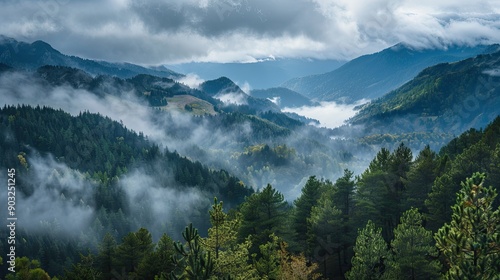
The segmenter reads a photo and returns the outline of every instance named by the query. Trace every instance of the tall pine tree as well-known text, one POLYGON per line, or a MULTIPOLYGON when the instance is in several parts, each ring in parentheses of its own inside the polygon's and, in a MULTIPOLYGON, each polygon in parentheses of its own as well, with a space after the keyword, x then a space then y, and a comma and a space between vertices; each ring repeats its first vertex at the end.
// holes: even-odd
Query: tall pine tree
POLYGON ((484 187, 485 174, 480 173, 474 173, 471 178, 466 179, 461 185, 461 189, 457 195, 456 203, 452 208, 453 213, 451 222, 444 225, 435 235, 436 245, 443 254, 449 269, 444 277, 448 279, 500 279, 500 209, 493 210, 492 205, 497 195, 496 190, 492 187, 484 187))
POLYGON ((437 279, 439 275, 440 265, 437 260, 433 260, 437 255, 437 250, 433 243, 432 232, 425 229, 422 225, 422 216, 415 207, 403 213, 400 223, 394 231, 395 238, 391 241, 391 246, 393 254, 388 260, 386 268, 386 279, 389 275, 395 279, 437 279))
POLYGON ((373 222, 369 220, 365 228, 359 230, 354 249, 355 254, 352 260, 352 269, 346 273, 346 278, 350 280, 358 280, 381 279, 383 275, 384 260, 388 257, 388 251, 387 244, 381 234, 382 230, 381 228, 377 228, 373 222))

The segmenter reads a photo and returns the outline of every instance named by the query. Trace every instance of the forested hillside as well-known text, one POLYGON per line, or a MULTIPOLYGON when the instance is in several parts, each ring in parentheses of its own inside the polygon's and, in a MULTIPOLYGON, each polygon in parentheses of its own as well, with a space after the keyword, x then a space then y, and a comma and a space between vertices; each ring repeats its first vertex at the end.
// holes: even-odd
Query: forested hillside
POLYGON ((443 49, 417 49, 401 43, 376 53, 362 56, 355 59, 330 72, 318 75, 314 75, 292 79, 286 82, 282 86, 303 94, 312 99, 353 103, 362 99, 376 99, 397 88, 413 78, 421 71, 430 66, 440 63, 457 61, 478 55, 484 52, 491 52, 498 51, 498 46, 483 46, 467 47, 453 46, 443 49))
POLYGON ((402 132, 432 131, 437 132, 445 131, 457 134, 469 127, 483 127, 497 115, 500 102, 498 91, 498 85, 500 78, 495 74, 499 66, 500 51, 495 53, 482 55, 454 63, 441 64, 425 69, 414 79, 398 89, 373 102, 362 108, 358 114, 350 120, 351 125, 371 123, 367 129, 374 131, 382 131, 381 126, 398 126, 402 132))
POLYGON ((206 232, 209 204, 215 195, 225 200, 228 206, 234 207, 243 201, 244 197, 254 192, 240 181, 223 170, 211 170, 197 162, 193 162, 175 153, 151 143, 145 136, 129 130, 119 123, 98 115, 84 112, 74 117, 62 111, 44 107, 10 106, 0 109, 0 126, 2 133, 0 141, 1 166, 16 169, 18 205, 24 205, 18 212, 22 231, 18 231, 18 240, 29 240, 19 248, 19 255, 40 260, 42 267, 52 274, 60 274, 67 264, 75 261, 86 249, 96 250, 98 241, 108 232, 117 240, 138 227, 148 227, 156 238, 165 232, 174 237, 180 238, 180 231, 187 221, 199 220, 199 228, 206 232), (45 203, 50 203, 50 213, 43 209, 45 203))
MULTIPOLYGON (((500 118, 483 130, 471 130, 453 140, 438 153, 426 148, 415 156, 403 143, 393 151, 381 149, 363 173, 357 177, 348 169, 334 182, 311 176, 303 186, 300 196, 291 204, 271 184, 254 194, 226 175, 222 172, 208 171, 200 165, 201 179, 215 182, 207 193, 224 199, 217 200, 193 223, 187 221, 181 239, 166 231, 161 237, 131 217, 126 207, 117 209, 118 197, 128 194, 113 171, 97 172, 83 160, 78 170, 101 199, 88 206, 94 209, 101 204, 89 231, 100 230, 98 245, 88 253, 75 244, 75 237, 55 240, 49 238, 60 233, 51 221, 44 221, 54 229, 42 236, 26 235, 29 241, 24 252, 30 259, 18 259, 21 269, 17 274, 41 272, 38 266, 61 279, 112 279, 118 277, 130 277, 142 279, 184 277, 251 279, 307 279, 334 278, 359 279, 363 277, 397 279, 412 277, 416 279, 438 279, 442 276, 470 279, 495 279, 500 269, 499 256, 500 204, 496 195, 499 189, 500 169, 500 118), (247 197, 235 210, 227 211, 234 198, 226 190, 238 190, 237 197, 247 197), (208 235, 195 229, 210 223, 208 235), (55 260, 66 259, 66 269, 62 270, 63 265, 55 260), (74 259, 78 252, 82 253, 78 262, 74 259), (212 192, 218 185, 220 193, 212 192)), ((161 152, 149 145, 146 139, 123 128, 119 124, 95 115, 84 113, 76 117, 47 108, 7 107, 2 110, 2 126, 12 131, 11 139, 23 139, 23 131, 17 133, 15 123, 34 122, 29 131, 43 125, 71 149, 78 150, 78 144, 66 139, 71 132, 78 140, 99 124, 108 129, 93 133, 109 148, 108 158, 117 158, 129 148, 134 160, 115 164, 131 170, 138 161, 147 163, 154 159, 162 166, 176 170, 177 166, 193 164, 169 152, 161 152), (51 129, 51 123, 59 125, 66 133, 59 135, 51 129), (42 116, 49 117, 47 122, 39 123, 36 118, 42 116)), ((16 167, 28 187, 22 190, 23 196, 36 196, 41 185, 29 185, 29 179, 36 170, 35 157, 44 157, 43 143, 31 142, 19 146, 4 138, 2 148, 8 143, 16 147, 17 154, 7 155, 12 161, 6 163, 16 167)), ((64 187, 65 172, 59 165, 48 178, 49 184, 56 188, 64 187)), ((181 175, 176 181, 179 188, 195 185, 195 182, 184 182, 181 175)), ((66 188, 65 199, 76 198, 78 194, 66 188)), ((70 163, 54 154, 57 164, 70 163)), ((51 133, 37 132, 48 138, 51 133)), ((140 220, 149 219, 145 212, 140 220)), ((163 175, 158 175, 161 188, 163 175)))

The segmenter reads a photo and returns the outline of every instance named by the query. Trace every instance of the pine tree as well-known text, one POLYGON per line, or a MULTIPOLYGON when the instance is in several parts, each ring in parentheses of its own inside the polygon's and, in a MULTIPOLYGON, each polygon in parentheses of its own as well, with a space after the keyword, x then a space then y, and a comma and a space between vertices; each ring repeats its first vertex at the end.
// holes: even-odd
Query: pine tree
POLYGON ((458 192, 456 202, 452 209, 453 213, 451 222, 444 225, 435 235, 436 245, 443 254, 449 268, 444 278, 448 279, 500 279, 500 208, 496 210, 492 210, 492 205, 497 195, 496 190, 492 187, 484 187, 485 174, 479 173, 474 173, 471 178, 467 178, 461 185, 461 190, 458 192))
POLYGON ((269 241, 269 235, 272 233, 284 238, 290 235, 287 224, 289 208, 288 203, 284 200, 284 196, 269 184, 263 190, 248 197, 241 207, 242 223, 239 231, 240 241, 251 235, 252 247, 251 253, 259 253, 258 246, 269 241))
POLYGON ((401 213, 401 203, 405 187, 404 182, 407 177, 407 173, 411 165, 412 154, 410 149, 402 143, 392 154, 386 149, 382 148, 377 154, 370 164, 368 169, 362 174, 358 180, 358 189, 356 199, 356 218, 359 225, 363 224, 369 219, 382 226, 382 234, 387 241, 393 239, 393 230, 396 226, 399 220, 401 213))
POLYGON ((382 229, 376 227, 374 223, 370 219, 365 228, 359 230, 354 249, 355 254, 352 260, 352 269, 346 273, 346 279, 353 280, 381 279, 383 275, 383 269, 384 261, 388 255, 387 243, 384 240, 381 233, 382 229))
POLYGON ((307 220, 311 217, 311 210, 327 187, 323 185, 329 184, 330 188, 333 187, 330 182, 322 182, 318 180, 315 176, 311 176, 306 183, 302 190, 301 196, 297 198, 294 202, 295 207, 293 214, 293 227, 295 231, 296 235, 296 239, 300 244, 301 250, 306 252, 309 256, 311 252, 311 249, 307 242, 308 236, 308 224, 307 220))
POLYGON ((387 263, 387 267, 386 276, 390 275, 396 279, 435 279, 439 276, 440 266, 438 261, 430 259, 437 255, 437 250, 433 243, 432 232, 422 227, 422 214, 418 213, 418 209, 413 208, 403 213, 400 223, 394 231, 395 238, 391 241, 391 246, 393 254, 387 263))
POLYGON ((267 243, 259 245, 260 255, 257 259, 257 254, 253 254, 254 262, 255 267, 259 274, 262 279, 278 279, 280 272, 280 260, 279 243, 279 239, 275 234, 271 234, 267 243))
POLYGON ((112 275, 111 274, 114 268, 114 264, 116 248, 117 247, 115 238, 108 232, 104 237, 100 245, 99 246, 99 250, 97 258, 98 259, 99 269, 102 273, 103 279, 111 279, 112 275))
POLYGON ((310 218, 308 218, 307 223, 309 228, 308 233, 308 239, 309 247, 313 249, 310 253, 316 261, 323 261, 323 272, 325 276, 333 270, 327 270, 327 268, 332 266, 327 264, 329 259, 332 255, 337 254, 339 263, 336 268, 340 270, 340 275, 342 275, 342 269, 340 253, 342 250, 341 246, 342 228, 342 213, 333 203, 331 197, 331 193, 327 192, 322 195, 317 204, 317 205, 312 208, 310 218))
POLYGON ((145 255, 141 262, 139 264, 136 275, 140 279, 155 279, 155 277, 161 277, 162 275, 165 277, 173 271, 174 267, 172 259, 175 253, 173 241, 167 234, 163 234, 158 242, 154 252, 151 252, 145 255))
POLYGON ((461 182, 465 180, 467 175, 476 172, 488 172, 490 167, 491 155, 490 148, 481 141, 463 150, 453 161, 451 165, 443 175, 437 178, 425 203, 429 211, 429 215, 428 219, 430 223, 430 229, 435 230, 442 226, 445 222, 449 222, 452 215, 452 211, 451 207, 455 202, 455 195, 460 189, 461 182))
POLYGON ((174 246, 178 256, 173 258, 174 265, 178 267, 179 273, 172 272, 170 275, 170 279, 186 279, 201 280, 210 279, 214 268, 214 264, 210 253, 203 250, 198 231, 191 223, 190 225, 186 227, 182 235, 187 244, 185 245, 179 242, 175 242, 174 246))
POLYGON ((221 228, 227 218, 227 214, 223 213, 223 202, 218 203, 216 196, 214 199, 214 203, 211 210, 209 210, 210 220, 213 230, 213 235, 212 233, 214 243, 213 246, 215 253, 215 258, 218 259, 219 255, 219 250, 223 241, 221 240, 222 232, 221 228))
POLYGON ((241 215, 237 212, 233 217, 223 212, 223 204, 214 199, 214 204, 209 212, 212 225, 208 230, 208 237, 201 240, 207 250, 216 256, 214 260, 214 275, 220 278, 229 277, 232 279, 259 279, 257 272, 250 263, 250 255, 249 250, 251 246, 251 241, 247 239, 240 243, 237 243, 237 231, 241 223, 241 215))
POLYGON ((133 276, 135 276, 138 266, 143 259, 147 254, 151 253, 154 246, 151 234, 148 230, 144 228, 140 228, 137 232, 131 232, 123 237, 122 243, 117 247, 116 254, 116 258, 118 265, 122 267, 126 273, 128 273, 133 276))
POLYGON ((16 257, 15 261, 16 265, 16 272, 7 274, 6 279, 7 280, 29 279, 50 280, 50 276, 40 267, 41 265, 38 260, 31 260, 27 257, 16 257))
MULTIPOLYGON (((66 271, 63 279, 74 280, 97 280, 102 279, 102 273, 95 268, 94 258, 90 253, 88 256, 80 255, 81 259, 79 263, 73 264, 71 270, 66 271)), ((29 279, 41 279, 35 277, 29 279)))
POLYGON ((438 157, 435 152, 431 150, 428 144, 419 154, 414 162, 407 175, 406 186, 406 190, 403 196, 403 209, 407 210, 413 207, 422 210, 425 208, 425 200, 432 187, 433 183, 438 175, 438 167, 439 163, 436 158, 438 157))
POLYGON ((356 233, 356 229, 353 224, 354 222, 351 218, 353 213, 354 205, 355 182, 353 178, 353 172, 347 169, 344 170, 344 175, 337 180, 334 186, 336 190, 332 197, 333 203, 342 212, 341 223, 341 233, 339 239, 343 253, 343 261, 345 265, 349 263, 348 257, 355 240, 356 233))

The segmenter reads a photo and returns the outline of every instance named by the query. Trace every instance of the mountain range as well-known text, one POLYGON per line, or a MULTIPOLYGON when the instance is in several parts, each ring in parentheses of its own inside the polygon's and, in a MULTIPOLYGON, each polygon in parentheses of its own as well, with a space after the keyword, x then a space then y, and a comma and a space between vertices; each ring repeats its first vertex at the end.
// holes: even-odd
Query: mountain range
POLYGON ((483 53, 492 52, 498 49, 499 45, 487 46, 482 45, 471 47, 456 46, 440 49, 427 49, 419 50, 401 43, 373 54, 365 55, 354 59, 334 70, 327 73, 296 78, 286 81, 282 86, 303 94, 312 99, 323 101, 334 101, 346 103, 352 103, 364 99, 375 99, 400 86, 414 77, 425 68, 440 63, 457 61, 483 53))
POLYGON ((366 105, 348 122, 352 125, 364 125, 368 131, 381 133, 391 127, 392 132, 413 132, 417 131, 432 132, 444 132, 458 134, 472 127, 479 128, 484 127, 499 114, 500 102, 500 50, 494 53, 479 55, 475 57, 452 63, 442 63, 428 68, 419 73, 417 77, 397 89, 366 105))
POLYGON ((180 78, 182 75, 164 67, 150 67, 150 68, 128 63, 116 63, 85 59, 79 57, 66 55, 61 53, 46 42, 40 41, 36 41, 32 43, 21 42, 5 36, 0 35, 0 62, 15 68, 29 70, 35 70, 40 67, 45 65, 64 66, 81 69, 92 75, 106 75, 115 76, 123 78, 129 78, 139 74, 147 74, 161 77, 180 78))
POLYGON ((277 86, 290 79, 308 75, 321 74, 330 71, 332 71, 346 62, 341 60, 323 59, 325 60, 299 58, 295 59, 287 58, 269 58, 267 59, 246 63, 224 63, 202 62, 195 62, 172 65, 167 65, 167 67, 181 73, 193 73, 205 80, 212 80, 223 76, 227 77, 241 85, 247 83, 251 89, 263 89, 277 86))

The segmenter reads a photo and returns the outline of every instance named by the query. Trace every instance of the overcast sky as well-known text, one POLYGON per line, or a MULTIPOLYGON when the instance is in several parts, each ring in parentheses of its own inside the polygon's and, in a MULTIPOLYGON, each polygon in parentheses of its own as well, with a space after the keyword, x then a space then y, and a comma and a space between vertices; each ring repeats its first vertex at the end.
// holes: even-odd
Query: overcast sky
POLYGON ((500 42, 500 0, 281 0, 89 0, 83 1, 61 0, 0 0, 0 34, 30 42, 41 39, 64 53, 88 58, 115 61, 124 61, 141 64, 154 64, 199 61, 227 62, 232 61, 252 61, 268 57, 286 57, 350 59, 360 55, 377 51, 402 41, 417 47, 432 47, 459 44, 495 43, 500 42))

